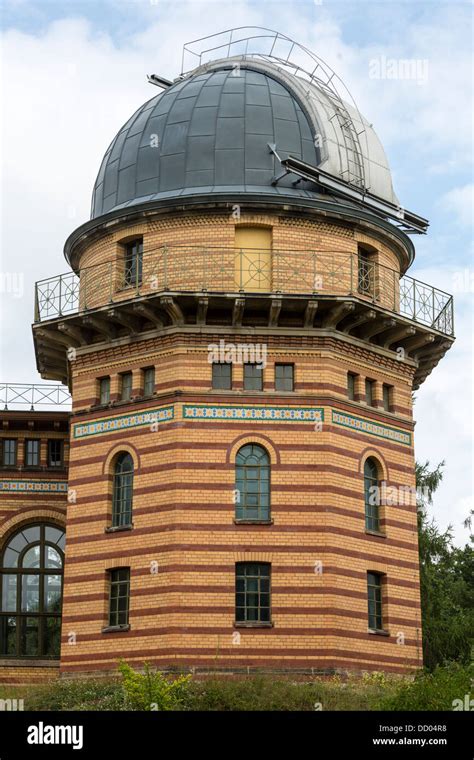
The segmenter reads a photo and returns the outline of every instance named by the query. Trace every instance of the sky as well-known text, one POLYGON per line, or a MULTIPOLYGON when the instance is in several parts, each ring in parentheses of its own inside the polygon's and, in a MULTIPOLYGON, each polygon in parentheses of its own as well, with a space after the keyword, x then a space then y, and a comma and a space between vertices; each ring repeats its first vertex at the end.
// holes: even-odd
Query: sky
POLYGON ((452 523, 456 543, 463 544, 469 536, 462 523, 473 506, 473 308, 474 280, 472 223, 473 211, 473 92, 471 43, 473 14, 471 3, 401 0, 341 2, 337 0, 286 0, 249 2, 242 0, 91 0, 87 1, 3 0, 1 7, 1 137, 0 382, 39 382, 31 335, 35 281, 69 271, 62 252, 66 236, 89 218, 92 187, 104 152, 123 123, 144 102, 158 93, 147 81, 146 75, 153 72, 171 80, 180 74, 183 43, 238 26, 261 26, 282 32, 314 51, 341 77, 362 112, 376 128, 391 165, 394 187, 403 207, 431 220, 427 236, 415 236, 416 258, 409 275, 454 294, 456 343, 415 394, 415 451, 418 461, 445 462, 444 479, 435 497, 432 514, 443 529, 452 523), (410 60, 414 76, 403 77, 399 62, 410 60))

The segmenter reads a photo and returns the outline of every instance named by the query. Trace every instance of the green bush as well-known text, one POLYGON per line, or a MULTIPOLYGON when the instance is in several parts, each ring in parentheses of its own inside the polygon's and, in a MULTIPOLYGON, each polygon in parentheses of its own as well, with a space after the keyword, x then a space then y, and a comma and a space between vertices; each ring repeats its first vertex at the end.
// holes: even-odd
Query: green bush
POLYGON ((75 680, 59 679, 47 684, 34 687, 29 689, 25 699, 25 710, 35 710, 67 711, 72 710, 85 711, 89 710, 98 711, 113 711, 126 709, 124 692, 120 681, 107 679, 95 679, 75 680))
POLYGON ((186 699, 191 676, 181 676, 174 680, 170 680, 157 670, 152 670, 146 662, 143 673, 136 671, 125 662, 121 660, 119 670, 122 676, 126 700, 130 708, 134 710, 153 711, 166 711, 182 709, 186 699))
POLYGON ((464 700, 465 696, 470 693, 471 683, 474 673, 473 665, 467 666, 456 663, 452 663, 446 666, 438 666, 433 672, 421 671, 412 682, 403 682, 393 695, 381 700, 379 709, 393 711, 401 710, 414 711, 433 711, 452 710, 456 699, 464 700))

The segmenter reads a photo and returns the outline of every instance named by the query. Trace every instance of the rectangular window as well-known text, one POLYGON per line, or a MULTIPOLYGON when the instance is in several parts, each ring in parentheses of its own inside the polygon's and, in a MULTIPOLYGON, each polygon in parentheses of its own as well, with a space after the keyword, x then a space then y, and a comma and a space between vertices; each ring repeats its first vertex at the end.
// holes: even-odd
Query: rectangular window
POLYGON ((236 622, 261 623, 267 623, 271 622, 270 607, 270 563, 236 563, 236 607, 235 616, 236 622))
POLYGON ((215 363, 212 364, 212 389, 219 389, 228 390, 232 389, 232 363, 215 363))
POLYGON ((382 590, 382 577, 379 573, 367 572, 367 579, 368 611, 368 627, 372 630, 383 630, 382 590))
POLYGON ((355 400, 356 380, 357 375, 348 371, 347 376, 347 395, 349 400, 355 400))
POLYGON ((102 405, 108 404, 110 401, 110 377, 104 377, 99 380, 99 403, 102 405))
POLYGON ((3 466, 15 466, 17 459, 17 439, 3 439, 2 456, 2 462, 3 466))
POLYGON ((383 384, 383 408, 387 411, 391 411, 392 404, 393 390, 393 386, 385 384, 383 384))
POLYGON ((110 590, 109 613, 109 626, 123 626, 128 625, 129 617, 130 578, 130 568, 121 568, 119 569, 114 569, 110 571, 110 590))
POLYGON ((143 243, 142 239, 137 239, 126 244, 125 251, 124 286, 136 286, 142 283, 143 252, 143 243))
POLYGON ((246 390, 263 391, 263 368, 257 364, 251 363, 246 363, 244 366, 244 389, 246 390))
POLYGON ((63 463, 63 442, 58 439, 48 440, 48 467, 61 467, 63 463))
POLYGON ((155 388, 155 368, 151 367, 143 370, 144 396, 150 396, 154 394, 155 388))
POLYGON ((121 393, 120 397, 122 401, 127 401, 131 399, 132 391, 132 387, 133 377, 131 372, 121 374, 121 389, 120 393, 121 393))
POLYGON ((275 364, 275 390, 282 391, 294 391, 294 364, 275 364))
POLYGON ((40 441, 38 440, 27 439, 25 442, 25 466, 38 466, 40 462, 39 463, 40 447, 40 441))
POLYGON ((370 406, 374 406, 375 394, 375 381, 366 378, 365 384, 365 388, 366 404, 370 406))

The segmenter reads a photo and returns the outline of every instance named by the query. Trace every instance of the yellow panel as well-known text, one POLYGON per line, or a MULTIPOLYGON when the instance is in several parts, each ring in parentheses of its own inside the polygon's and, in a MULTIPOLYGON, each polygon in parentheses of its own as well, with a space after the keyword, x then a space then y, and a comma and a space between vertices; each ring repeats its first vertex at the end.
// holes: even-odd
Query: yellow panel
POLYGON ((270 229, 258 227, 236 227, 235 234, 235 245, 236 249, 235 270, 236 288, 251 292, 269 292, 271 288, 271 256, 272 234, 270 229))

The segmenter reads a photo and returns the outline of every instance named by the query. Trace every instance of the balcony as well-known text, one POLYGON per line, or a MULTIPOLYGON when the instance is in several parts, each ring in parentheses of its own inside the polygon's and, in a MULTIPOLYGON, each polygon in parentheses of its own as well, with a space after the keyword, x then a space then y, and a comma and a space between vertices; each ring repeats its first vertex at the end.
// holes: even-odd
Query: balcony
POLYGON ((365 304, 370 304, 448 337, 454 336, 453 297, 447 293, 406 275, 400 278, 399 273, 375 261, 367 261, 362 269, 355 253, 334 251, 267 251, 164 246, 144 254, 134 265, 126 267, 119 259, 81 269, 78 275, 71 272, 36 282, 34 323, 41 323, 75 314, 86 314, 91 310, 157 294, 174 293, 202 296, 231 294, 237 296, 305 297, 315 299, 348 297, 365 304))

